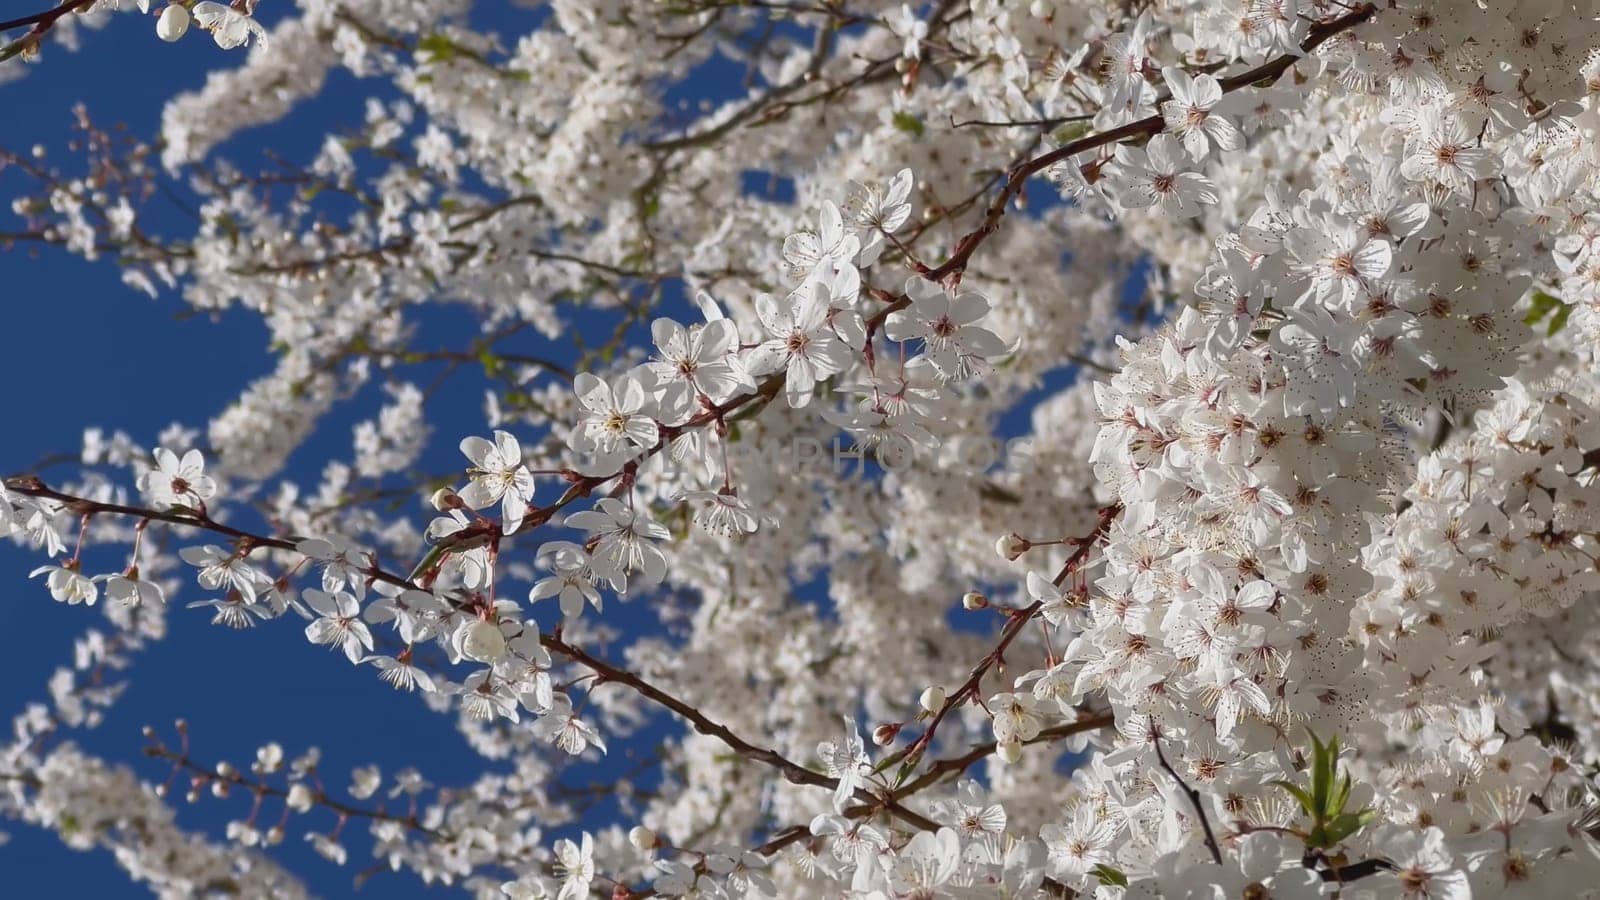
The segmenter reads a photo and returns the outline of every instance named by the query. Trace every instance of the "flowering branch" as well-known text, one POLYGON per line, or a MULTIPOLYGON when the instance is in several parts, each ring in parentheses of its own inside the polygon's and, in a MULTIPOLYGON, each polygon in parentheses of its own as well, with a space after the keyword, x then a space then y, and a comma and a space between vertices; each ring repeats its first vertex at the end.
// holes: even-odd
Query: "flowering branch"
POLYGON ((24 36, 0 49, 0 64, 20 54, 25 59, 37 56, 43 39, 55 26, 60 19, 69 14, 89 12, 98 0, 64 0, 56 7, 32 14, 0 22, 0 32, 31 25, 32 29, 24 36))
POLYGON ((422 824, 414 811, 402 816, 389 813, 381 807, 369 808, 352 805, 329 796, 321 787, 309 788, 297 782, 284 789, 262 779, 252 778, 232 765, 222 764, 207 766, 192 759, 185 750, 175 750, 154 737, 153 733, 147 733, 152 742, 144 750, 146 756, 170 762, 175 773, 182 771, 192 773, 191 786, 197 791, 211 784, 240 788, 257 800, 255 811, 259 811, 260 798, 273 797, 285 800, 286 810, 298 807, 321 806, 337 815, 341 823, 346 819, 357 818, 394 823, 437 840, 451 840, 448 834, 422 824))
POLYGON ((1161 746, 1160 737, 1156 736, 1151 739, 1160 765, 1174 781, 1189 800, 1197 816, 1202 828, 1206 845, 1215 863, 1222 865, 1222 855, 1209 821, 1200 793, 1188 785, 1167 760, 1161 746))
MULTIPOLYGON (((1043 609, 1043 601, 1036 601, 1026 607, 1010 612, 1008 621, 995 648, 974 666, 965 682, 948 696, 934 713, 926 729, 904 752, 905 759, 914 763, 930 745, 940 724, 949 713, 980 693, 982 680, 989 670, 1003 661, 1005 651, 1016 638, 1043 609)), ((1114 504, 1100 509, 1095 527, 1085 536, 1071 540, 1077 547, 1062 566, 1053 583, 1059 587, 1084 566, 1093 550, 1105 536, 1112 523, 1121 512, 1121 506, 1114 504)))
MULTIPOLYGON (((997 230, 1009 204, 1022 193, 1029 178, 1078 154, 1104 146, 1147 137, 1160 133, 1167 126, 1164 117, 1158 113, 1108 131, 1083 137, 1029 160, 1014 168, 1006 180, 1004 187, 987 209, 980 225, 962 237, 947 260, 926 275, 930 280, 959 279, 975 251, 997 230)), ((1242 73, 1220 80, 1223 92, 1228 93, 1252 86, 1275 81, 1294 64, 1329 39, 1370 19, 1377 9, 1373 4, 1364 3, 1337 17, 1313 25, 1298 54, 1284 54, 1242 73)))

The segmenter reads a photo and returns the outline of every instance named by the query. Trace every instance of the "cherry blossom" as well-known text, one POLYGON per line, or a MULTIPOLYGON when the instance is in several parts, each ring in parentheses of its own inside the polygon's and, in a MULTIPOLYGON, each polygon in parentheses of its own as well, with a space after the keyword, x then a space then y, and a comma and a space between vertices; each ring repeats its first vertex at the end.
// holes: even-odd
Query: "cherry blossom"
POLYGON ((216 44, 223 49, 231 49, 249 44, 253 40, 256 46, 265 48, 268 39, 264 28, 248 15, 232 7, 210 0, 201 0, 191 8, 194 21, 199 27, 211 32, 216 44))
POLYGON ((370 652, 374 646, 370 631, 360 617, 360 608, 356 598, 347 593, 307 590, 304 595, 305 602, 319 617, 305 628, 306 638, 313 643, 335 646, 342 650, 352 663, 360 662, 364 651, 370 652))
POLYGON ((534 480, 524 463, 520 444, 514 436, 504 431, 495 431, 493 443, 478 437, 463 438, 460 451, 473 463, 473 477, 460 495, 461 501, 473 509, 481 509, 498 503, 502 505, 504 533, 510 534, 518 527, 527 508, 527 503, 534 490, 534 480))
POLYGON ((885 333, 893 341, 920 341, 926 349, 926 357, 945 378, 964 378, 973 373, 975 366, 973 360, 998 356, 1006 352, 1006 347, 994 333, 977 324, 989 311, 989 301, 975 292, 963 292, 953 296, 938 286, 918 277, 907 281, 906 294, 913 301, 908 309, 891 313, 886 322, 885 333))
POLYGON ((154 452, 156 468, 140 476, 139 487, 151 504, 159 508, 174 506, 201 507, 216 494, 217 486, 215 481, 204 473, 204 461, 201 453, 194 449, 187 450, 181 459, 167 448, 157 448, 154 452))
POLYGON ((1199 216, 1203 206, 1216 203, 1219 197, 1214 184, 1206 176, 1190 170, 1193 163, 1184 147, 1168 134, 1153 136, 1145 148, 1136 148, 1124 145, 1118 148, 1114 173, 1119 199, 1126 208, 1145 208, 1153 205, 1165 214, 1187 217, 1199 216))
POLYGON ((1224 96, 1220 85, 1214 76, 1204 73, 1191 77, 1180 68, 1169 66, 1161 70, 1173 98, 1162 106, 1162 113, 1168 128, 1181 136, 1185 148, 1194 159, 1205 159, 1214 143, 1220 152, 1239 150, 1243 143, 1243 137, 1226 115, 1217 109, 1224 96))
POLYGON ((851 358, 849 348, 828 328, 829 290, 823 283, 810 283, 781 301, 765 296, 757 297, 756 306, 769 338, 744 357, 752 374, 763 375, 780 371, 784 373, 786 395, 791 406, 802 407, 808 404, 816 384, 843 370, 851 358))
POLYGON ((649 415, 643 413, 647 397, 646 390, 637 379, 627 375, 621 377, 612 385, 588 373, 580 373, 573 386, 586 412, 574 434, 573 448, 582 452, 593 451, 607 455, 616 453, 625 443, 646 449, 656 442, 658 435, 657 425, 649 415))
POLYGON ((836 812, 842 811, 847 801, 862 782, 864 770, 868 763, 865 746, 854 723, 846 718, 845 723, 845 733, 842 739, 825 741, 818 744, 816 753, 822 760, 829 777, 837 780, 833 795, 833 807, 836 812))

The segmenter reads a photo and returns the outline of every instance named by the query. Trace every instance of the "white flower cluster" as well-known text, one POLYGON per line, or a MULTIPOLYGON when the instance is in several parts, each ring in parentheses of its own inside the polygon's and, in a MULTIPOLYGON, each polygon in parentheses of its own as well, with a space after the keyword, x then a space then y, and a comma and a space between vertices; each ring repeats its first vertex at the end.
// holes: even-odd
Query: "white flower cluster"
MULTIPOLYGON (((27 239, 121 262, 130 285, 207 310, 260 315, 277 360, 204 428, 169 428, 151 453, 123 433, 86 435, 81 476, 0 480, 0 533, 51 559, 32 571, 56 601, 105 614, 0 750, 0 814, 106 849, 160 892, 296 896, 302 889, 264 857, 294 813, 338 822, 304 837, 332 863, 348 861, 347 822, 364 822, 378 863, 490 897, 1199 898, 1595 897, 1600 865, 1600 207, 1600 13, 1567 0, 1107 2, 557 3, 513 39, 476 28, 467 2, 309 0, 266 35, 249 2, 141 5, 166 41, 199 24, 222 46, 256 48, 165 108, 162 143, 72 177, 36 155, 0 157, 39 188, 12 204, 27 239), (486 764, 466 786, 361 767, 343 794, 319 781, 315 750, 289 763, 268 743, 246 773, 156 741, 147 751, 200 794, 254 798, 220 845, 178 831, 160 794, 64 737, 99 723, 122 690, 104 679, 164 636, 168 600, 197 588, 216 623, 241 629, 297 613, 306 639, 446 712, 486 764), (240 129, 278 121, 338 71, 380 84, 353 126, 323 140, 304 165, 263 176, 209 156, 240 129), (425 475, 443 411, 434 388, 481 370, 484 424, 459 443, 465 477, 425 475), (159 160, 199 197, 193 235, 164 239, 142 212, 159 160), (349 450, 305 486, 281 479, 293 455, 330 420, 361 405, 349 450), (675 91, 732 65, 746 73, 699 107, 675 91), (648 777, 588 751, 650 746, 648 777), (439 347, 452 315, 481 326, 468 345, 439 347), (432 521, 403 514, 426 497, 432 521)), ((96 155, 115 144, 82 117, 96 155)))

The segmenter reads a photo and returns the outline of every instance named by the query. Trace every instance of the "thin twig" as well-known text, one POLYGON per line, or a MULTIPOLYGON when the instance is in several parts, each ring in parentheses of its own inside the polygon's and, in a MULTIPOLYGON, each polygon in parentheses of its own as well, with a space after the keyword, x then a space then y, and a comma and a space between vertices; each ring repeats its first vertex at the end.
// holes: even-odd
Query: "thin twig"
POLYGON ((1187 784, 1165 758, 1158 736, 1152 739, 1160 765, 1174 780, 1189 799, 1195 810, 1203 830, 1205 842, 1215 863, 1222 865, 1222 855, 1203 805, 1200 793, 1187 784))

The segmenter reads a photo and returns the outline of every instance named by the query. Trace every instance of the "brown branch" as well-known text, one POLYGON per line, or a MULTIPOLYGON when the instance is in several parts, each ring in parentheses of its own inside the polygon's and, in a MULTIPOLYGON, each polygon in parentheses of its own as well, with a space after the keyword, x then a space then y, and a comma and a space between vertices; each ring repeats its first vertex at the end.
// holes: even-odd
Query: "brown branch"
MULTIPOLYGON (((225 774, 192 760, 187 754, 175 751, 159 742, 145 748, 145 754, 150 757, 169 761, 176 770, 184 770, 194 773, 193 779, 198 784, 216 782, 236 787, 256 797, 270 796, 287 799, 290 791, 245 776, 239 769, 230 767, 225 774)), ((389 813, 381 808, 371 809, 354 806, 332 798, 320 787, 308 785, 314 805, 323 806, 343 818, 360 818, 394 823, 426 835, 433 839, 450 839, 448 835, 423 825, 415 814, 402 816, 389 813)))
POLYGON ((1203 830, 1205 842, 1215 863, 1221 865, 1223 861, 1220 849, 1213 832, 1199 792, 1187 784, 1165 758, 1158 736, 1152 740, 1160 765, 1177 784, 1190 801, 1195 810, 1203 830))
MULTIPOLYGON (((959 774, 974 764, 995 752, 998 744, 994 740, 975 745, 964 754, 935 761, 925 773, 907 784, 891 792, 891 796, 901 798, 919 792, 950 775, 959 774)), ((1036 737, 1022 743, 1029 745, 1051 741, 1089 731, 1097 730, 1114 724, 1114 716, 1110 711, 1090 714, 1080 714, 1080 718, 1076 721, 1042 729, 1036 737)))
POLYGON ((78 9, 90 6, 96 0, 65 0, 57 7, 0 23, 0 31, 31 25, 35 25, 34 34, 40 34, 52 27, 58 19, 78 9))
MULTIPOLYGON (((926 730, 905 752, 906 758, 913 760, 927 749, 941 723, 949 713, 976 695, 987 672, 1002 661, 1005 651, 1042 608, 1042 602, 1036 601, 1027 607, 1010 612, 1010 620, 1005 627, 995 648, 974 666, 968 678, 956 691, 952 693, 934 714, 926 730)), ((1082 567, 1093 549, 1103 537, 1122 508, 1120 503, 1101 508, 1095 528, 1086 537, 1071 539, 1078 547, 1068 559, 1054 580, 1057 587, 1061 586, 1069 576, 1082 567)))
POLYGON ((64 0, 61 4, 52 9, 11 20, 0 22, 0 32, 29 25, 33 26, 29 32, 0 49, 0 62, 6 61, 20 54, 26 56, 37 52, 44 35, 50 31, 58 20, 69 13, 86 10, 95 0, 64 0))

